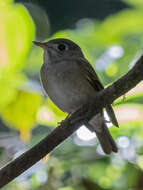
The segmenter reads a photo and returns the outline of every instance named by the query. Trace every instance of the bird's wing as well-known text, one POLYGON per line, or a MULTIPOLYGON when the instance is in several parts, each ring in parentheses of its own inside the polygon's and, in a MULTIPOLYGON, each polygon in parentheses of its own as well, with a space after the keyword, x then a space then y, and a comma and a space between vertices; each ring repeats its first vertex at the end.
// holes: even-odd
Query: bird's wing
MULTIPOLYGON (((96 91, 99 91, 104 89, 104 88, 99 79, 96 73, 90 64, 86 59, 80 58, 82 59, 77 60, 77 62, 79 66, 81 71, 88 81, 96 91)), ((112 123, 117 127, 119 127, 115 114, 111 105, 107 105, 106 108, 107 113, 112 123)))

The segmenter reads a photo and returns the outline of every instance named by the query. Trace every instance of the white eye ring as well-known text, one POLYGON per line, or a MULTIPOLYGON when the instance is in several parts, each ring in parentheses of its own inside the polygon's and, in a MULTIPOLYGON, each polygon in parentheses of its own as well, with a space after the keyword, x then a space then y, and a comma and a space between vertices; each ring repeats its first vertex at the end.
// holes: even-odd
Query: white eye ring
POLYGON ((63 51, 64 51, 68 50, 68 46, 66 44, 62 43, 61 43, 57 45, 58 50, 63 51))

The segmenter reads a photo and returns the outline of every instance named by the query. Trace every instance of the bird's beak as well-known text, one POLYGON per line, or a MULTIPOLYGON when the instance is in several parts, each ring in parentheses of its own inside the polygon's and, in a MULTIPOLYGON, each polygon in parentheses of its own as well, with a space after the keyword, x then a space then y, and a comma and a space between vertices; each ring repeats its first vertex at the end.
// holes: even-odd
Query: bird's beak
POLYGON ((44 49, 48 47, 47 46, 46 43, 39 42, 35 41, 33 41, 34 44, 38 46, 39 46, 44 49))

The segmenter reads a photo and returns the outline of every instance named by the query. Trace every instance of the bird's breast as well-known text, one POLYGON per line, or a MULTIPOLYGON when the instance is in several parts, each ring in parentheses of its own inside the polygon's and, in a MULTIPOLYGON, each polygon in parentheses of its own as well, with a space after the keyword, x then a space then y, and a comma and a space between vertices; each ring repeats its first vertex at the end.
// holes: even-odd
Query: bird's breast
POLYGON ((59 68, 46 69, 42 68, 41 71, 41 78, 43 86, 45 90, 50 98, 62 111, 70 113, 75 111, 76 110, 83 104, 87 102, 90 97, 94 97, 94 93, 95 93, 93 89, 84 78, 76 68, 74 71, 74 68, 70 69, 57 69, 59 68))

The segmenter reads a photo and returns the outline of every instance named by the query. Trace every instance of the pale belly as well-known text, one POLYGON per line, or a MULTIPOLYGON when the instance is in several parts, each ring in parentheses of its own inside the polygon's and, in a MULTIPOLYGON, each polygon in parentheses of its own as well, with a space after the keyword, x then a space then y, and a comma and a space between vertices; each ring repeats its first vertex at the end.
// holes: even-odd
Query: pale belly
POLYGON ((56 105, 63 111, 68 113, 72 113, 73 112, 79 108, 91 99, 95 97, 96 92, 93 88, 83 77, 78 74, 80 73, 72 73, 70 71, 63 74, 57 75, 51 75, 51 73, 46 73, 46 76, 41 76, 41 78, 43 85, 44 88, 50 98, 54 103, 56 105), (47 78, 46 79, 46 80, 43 79, 47 78))

